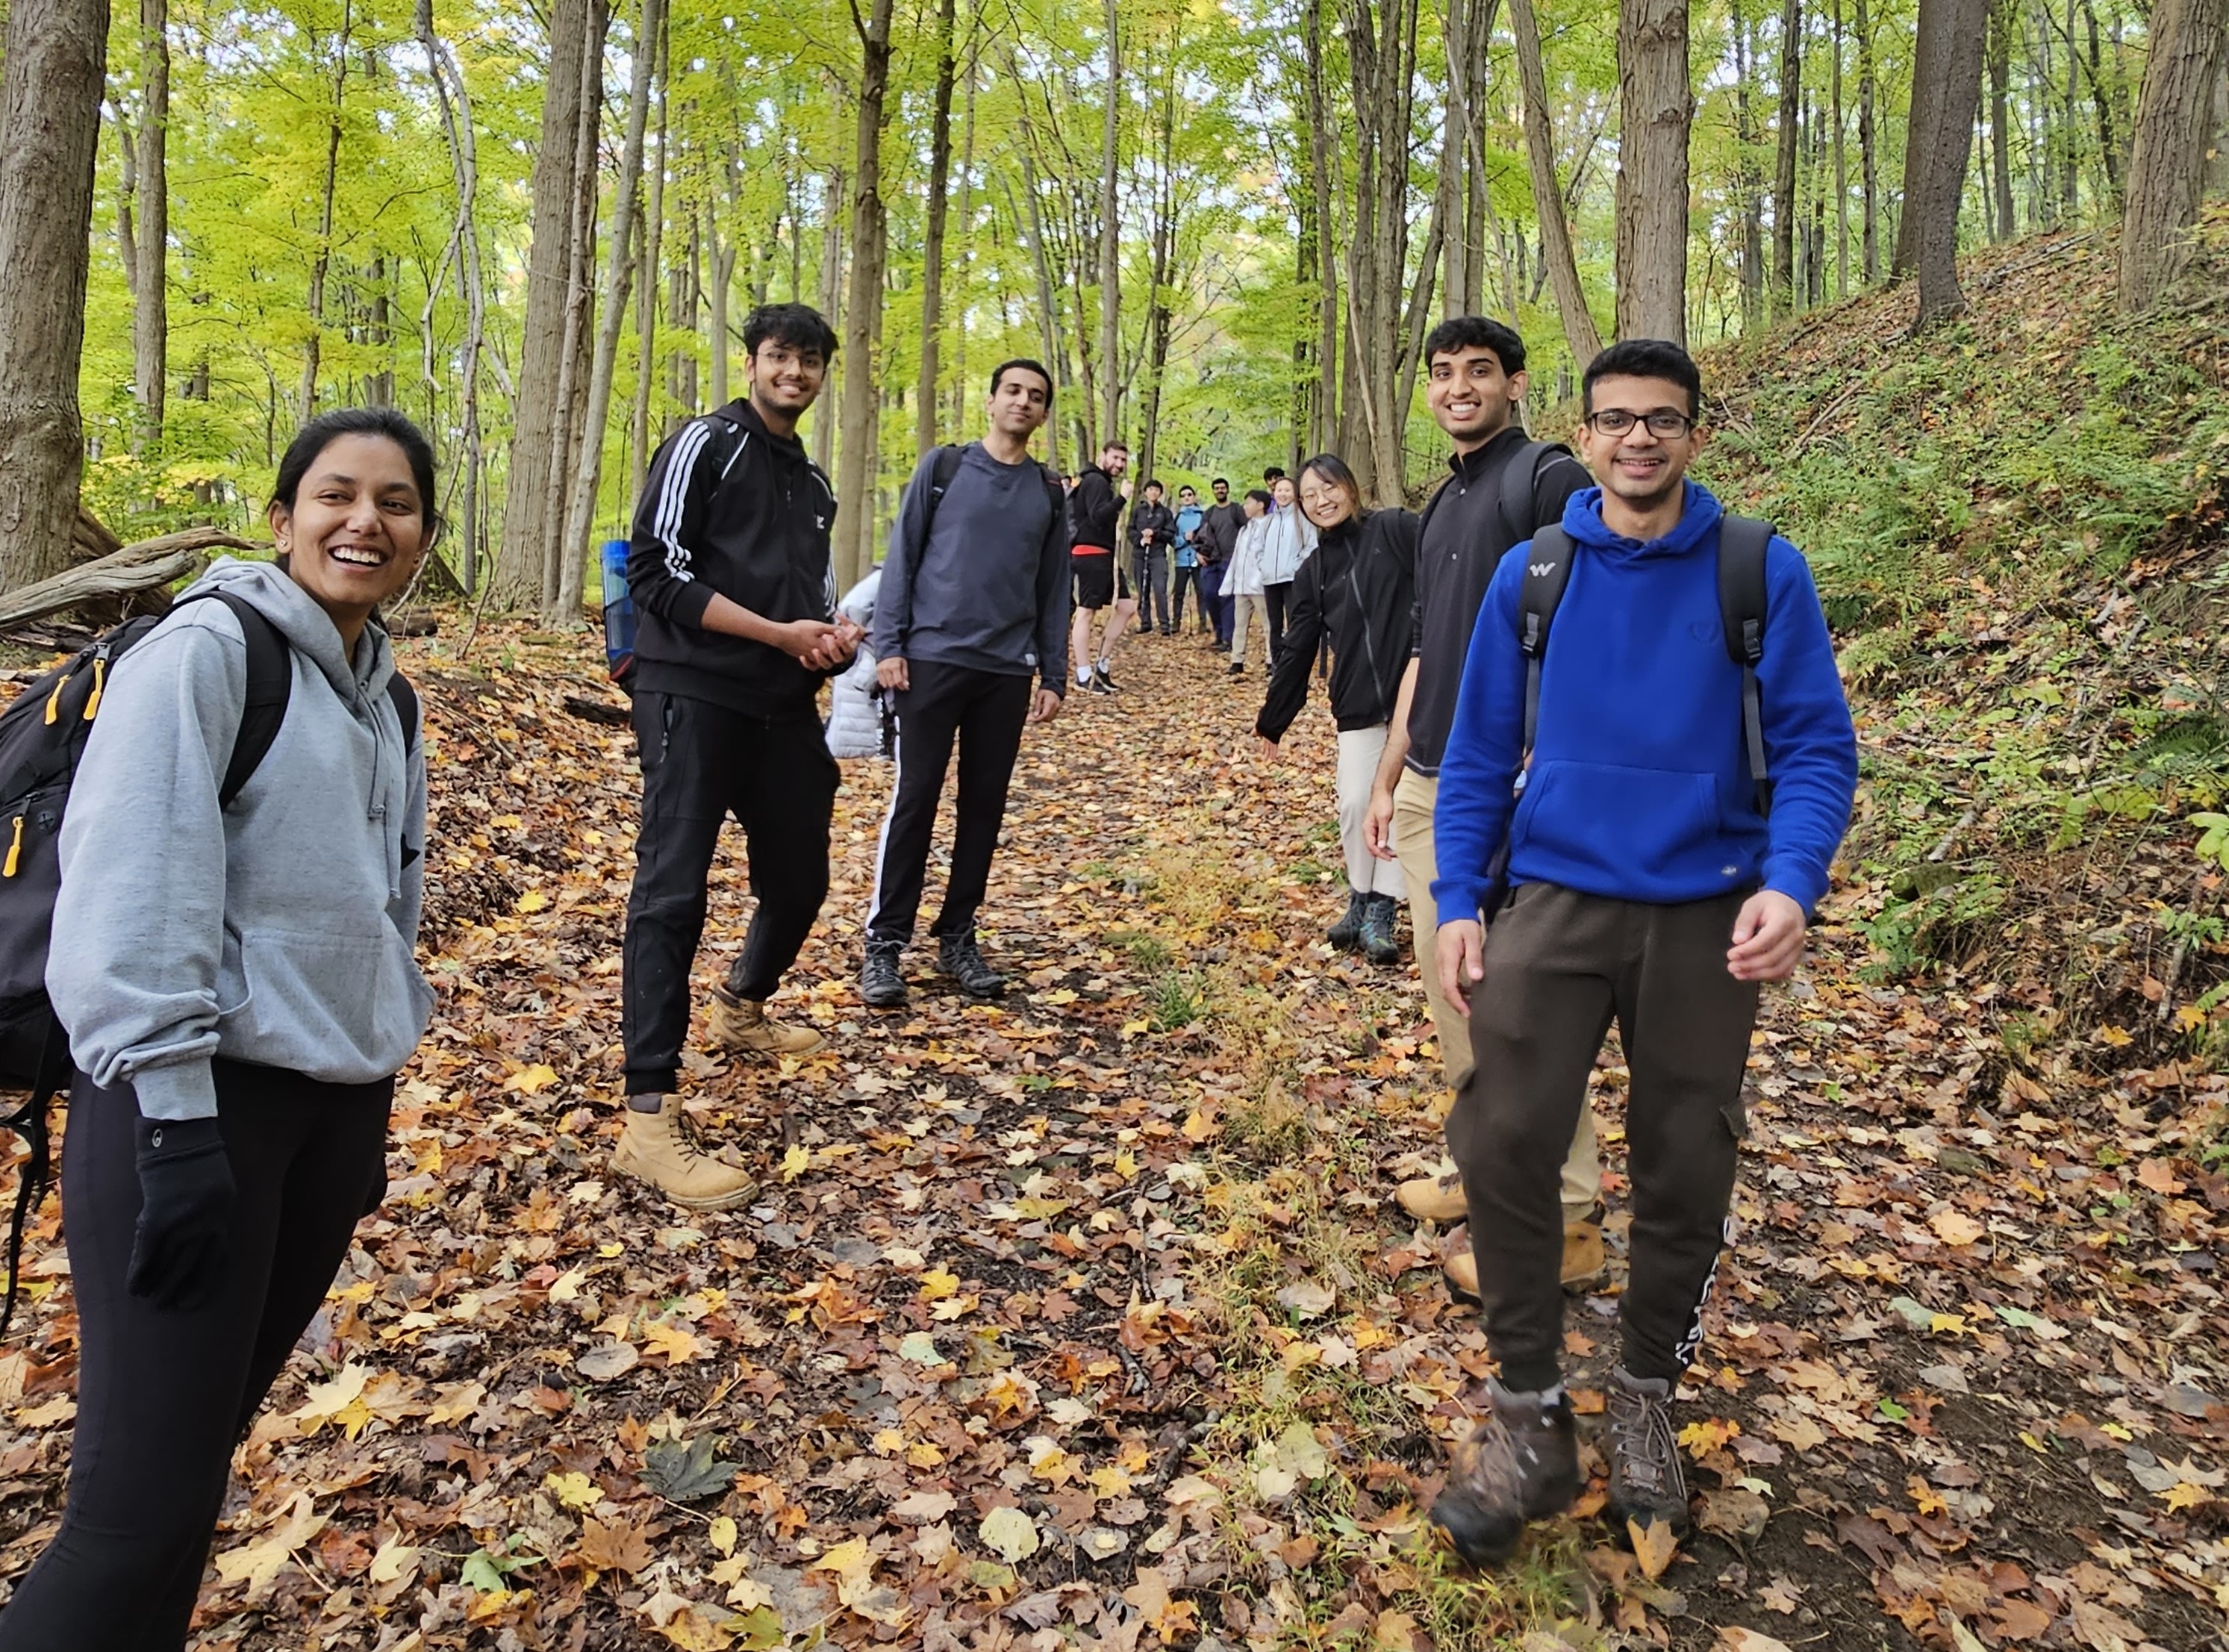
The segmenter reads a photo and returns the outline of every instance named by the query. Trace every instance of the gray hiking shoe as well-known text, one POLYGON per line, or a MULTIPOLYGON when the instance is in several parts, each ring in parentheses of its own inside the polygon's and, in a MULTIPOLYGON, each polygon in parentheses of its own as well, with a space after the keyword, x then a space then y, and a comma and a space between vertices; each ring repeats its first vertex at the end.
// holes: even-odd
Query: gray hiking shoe
POLYGON ((1611 1450, 1608 1512, 1615 1522, 1666 1523, 1683 1533, 1689 1525, 1690 1509, 1675 1430, 1669 1413, 1672 1385, 1668 1380, 1636 1379, 1621 1367, 1612 1372, 1606 1396, 1611 1450))
POLYGON ((1359 940, 1362 950, 1371 962, 1380 964, 1398 962, 1401 954, 1396 931, 1399 903, 1391 895, 1375 894, 1367 897, 1359 940))
POLYGON ((1359 891, 1351 891, 1349 903, 1345 913, 1326 930, 1326 938, 1334 948, 1343 951, 1352 951, 1360 945, 1369 897, 1359 891))
POLYGON ((902 949, 896 942, 869 942, 859 980, 862 999, 870 1007, 888 1008, 902 1006, 907 1001, 908 991, 898 966, 902 949))
POLYGON ((956 935, 945 936, 940 942, 938 964, 941 972, 954 980, 965 995, 981 1000, 1002 997, 1006 988, 1006 980, 990 967, 980 954, 973 929, 956 935))
POLYGON ((1562 1514, 1574 1502, 1581 1483, 1574 1422, 1568 1398, 1558 1388, 1552 1399, 1542 1393, 1513 1393, 1493 1382, 1488 1385, 1492 1413, 1453 1454, 1448 1481, 1430 1511, 1433 1521, 1447 1529, 1460 1558, 1475 1569, 1499 1565, 1514 1552, 1526 1522, 1562 1514))

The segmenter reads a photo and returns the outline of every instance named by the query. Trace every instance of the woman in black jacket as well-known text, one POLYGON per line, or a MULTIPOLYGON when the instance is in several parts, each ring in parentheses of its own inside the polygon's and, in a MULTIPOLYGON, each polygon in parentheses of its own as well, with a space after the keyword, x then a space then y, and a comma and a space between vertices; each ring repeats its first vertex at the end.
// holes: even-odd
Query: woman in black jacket
POLYGON ((1346 912, 1327 931, 1331 942, 1345 950, 1360 947, 1375 963, 1398 961, 1394 922, 1407 890, 1398 865, 1371 855, 1363 829, 1371 787, 1410 652, 1418 519, 1402 509, 1364 511, 1355 475, 1338 455, 1325 453, 1308 460, 1300 472, 1300 506, 1320 534, 1316 552, 1302 563, 1292 584, 1292 612, 1256 729, 1269 755, 1306 701, 1309 675, 1323 638, 1328 637, 1333 657, 1329 694, 1339 731, 1337 789, 1339 816, 1351 894, 1346 912))

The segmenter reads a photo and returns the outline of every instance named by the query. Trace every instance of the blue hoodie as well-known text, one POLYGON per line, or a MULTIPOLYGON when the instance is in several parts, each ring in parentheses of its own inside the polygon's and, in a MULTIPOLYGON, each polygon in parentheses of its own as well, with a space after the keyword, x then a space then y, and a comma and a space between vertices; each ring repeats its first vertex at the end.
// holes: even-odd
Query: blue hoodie
POLYGON ((1180 505, 1176 515, 1178 538, 1176 550, 1176 567, 1191 568, 1197 564, 1198 550, 1197 537, 1204 519, 1205 511, 1197 504, 1180 505))
POLYGON ((1705 489, 1687 482, 1682 519, 1668 536, 1643 544, 1613 533, 1602 520, 1600 487, 1572 495, 1562 521, 1575 554, 1545 656, 1533 760, 1519 796, 1526 668, 1517 633, 1526 547, 1504 557, 1488 587, 1468 655, 1436 802, 1436 899, 1443 922, 1479 915, 1494 855, 1507 834, 1511 884, 1548 882, 1594 896, 1655 903, 1686 903, 1760 885, 1788 895, 1809 912, 1828 890, 1829 864, 1849 821, 1857 769, 1854 733, 1817 593, 1802 554, 1776 536, 1766 553, 1766 637, 1760 666, 1763 736, 1775 793, 1770 822, 1757 811, 1743 741, 1740 673, 1722 644, 1715 555, 1723 507, 1705 489))

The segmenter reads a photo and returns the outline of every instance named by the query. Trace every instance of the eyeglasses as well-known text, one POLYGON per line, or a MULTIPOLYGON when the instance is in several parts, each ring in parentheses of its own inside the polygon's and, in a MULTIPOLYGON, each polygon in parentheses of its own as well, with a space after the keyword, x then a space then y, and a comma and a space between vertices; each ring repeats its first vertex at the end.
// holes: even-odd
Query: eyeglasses
POLYGON ((1664 440, 1673 440, 1684 436, 1694 427, 1696 421, 1668 409, 1657 409, 1642 415, 1622 408, 1608 408, 1590 415, 1583 422, 1598 434, 1608 436, 1622 436, 1630 432, 1636 424, 1644 423, 1651 434, 1664 440))

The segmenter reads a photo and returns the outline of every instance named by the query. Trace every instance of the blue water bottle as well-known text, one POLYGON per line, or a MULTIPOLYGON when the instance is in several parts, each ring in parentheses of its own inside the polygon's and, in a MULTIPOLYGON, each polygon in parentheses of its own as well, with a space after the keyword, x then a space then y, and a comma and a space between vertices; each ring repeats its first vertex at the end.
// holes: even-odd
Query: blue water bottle
POLYGON ((613 681, 626 688, 633 674, 637 620, 625 575, 630 541, 614 538, 602 543, 601 553, 605 645, 610 674, 613 681))

